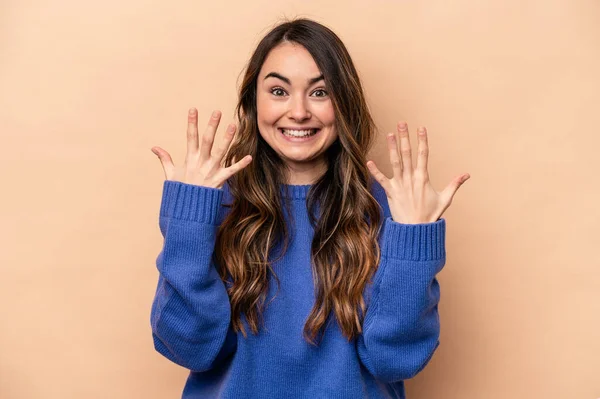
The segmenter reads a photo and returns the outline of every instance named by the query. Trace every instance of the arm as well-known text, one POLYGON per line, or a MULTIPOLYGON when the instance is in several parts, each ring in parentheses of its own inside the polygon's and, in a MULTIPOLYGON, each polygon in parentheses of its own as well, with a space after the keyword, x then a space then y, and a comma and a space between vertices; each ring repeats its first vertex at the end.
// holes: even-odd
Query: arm
POLYGON ((156 260, 159 276, 157 288, 151 311, 151 326, 155 349, 170 360, 186 368, 196 371, 205 371, 213 367, 218 362, 235 351, 237 340, 236 334, 230 327, 230 304, 226 289, 212 261, 217 228, 219 210, 224 190, 192 185, 165 179, 159 219, 159 226, 164 239, 163 248, 156 260))
POLYGON ((440 219, 433 223, 415 224, 403 224, 395 222, 389 216, 385 218, 380 237, 381 255, 381 262, 373 278, 372 293, 363 323, 363 334, 358 337, 357 344, 358 355, 364 366, 377 378, 386 382, 392 382, 412 378, 426 366, 439 344, 440 327, 438 309, 440 290, 436 275, 445 265, 445 219, 440 219))

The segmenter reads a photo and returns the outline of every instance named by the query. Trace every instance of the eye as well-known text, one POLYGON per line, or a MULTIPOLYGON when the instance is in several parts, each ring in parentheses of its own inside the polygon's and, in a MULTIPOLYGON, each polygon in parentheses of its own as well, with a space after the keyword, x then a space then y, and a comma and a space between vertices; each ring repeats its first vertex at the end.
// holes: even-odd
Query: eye
POLYGON ((314 91, 313 94, 319 92, 324 94, 321 95, 316 95, 316 97, 324 97, 328 95, 327 91, 323 89, 318 89, 314 91))
POLYGON ((283 94, 278 94, 281 93, 285 93, 285 92, 282 88, 278 87, 277 87, 270 89, 271 94, 275 95, 276 96, 283 96, 283 94))

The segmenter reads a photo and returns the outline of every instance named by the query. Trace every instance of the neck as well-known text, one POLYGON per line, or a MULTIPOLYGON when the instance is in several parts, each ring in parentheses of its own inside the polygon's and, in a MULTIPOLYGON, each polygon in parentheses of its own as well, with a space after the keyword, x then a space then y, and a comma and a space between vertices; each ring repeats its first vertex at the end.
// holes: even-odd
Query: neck
POLYGON ((286 183, 290 185, 304 185, 313 184, 325 173, 327 166, 323 161, 319 163, 305 164, 296 164, 288 163, 286 178, 286 183))

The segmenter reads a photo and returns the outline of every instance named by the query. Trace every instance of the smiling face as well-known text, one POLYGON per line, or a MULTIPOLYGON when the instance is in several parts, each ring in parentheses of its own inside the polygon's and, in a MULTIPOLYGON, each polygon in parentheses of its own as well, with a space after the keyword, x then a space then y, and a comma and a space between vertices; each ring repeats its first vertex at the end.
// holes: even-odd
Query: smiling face
POLYGON ((325 82, 321 73, 310 53, 302 46, 296 43, 284 42, 272 49, 263 64, 257 79, 257 119, 260 135, 279 155, 288 167, 287 184, 311 184, 325 172, 327 167, 325 152, 337 138, 335 127, 335 115, 329 91, 325 89, 325 82))

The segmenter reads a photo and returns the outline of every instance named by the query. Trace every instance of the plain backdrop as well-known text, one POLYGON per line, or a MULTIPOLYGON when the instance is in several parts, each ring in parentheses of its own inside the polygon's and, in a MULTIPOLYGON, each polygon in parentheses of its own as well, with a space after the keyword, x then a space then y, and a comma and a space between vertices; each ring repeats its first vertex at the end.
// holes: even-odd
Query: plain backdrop
POLYGON ((149 149, 158 145, 170 152, 177 164, 184 160, 187 109, 197 107, 202 127, 214 108, 224 112, 218 136, 232 119, 242 69, 261 37, 283 18, 310 17, 332 28, 346 44, 360 73, 380 133, 371 157, 391 176, 384 136, 402 119, 408 122, 414 149, 416 127, 427 126, 430 145, 430 175, 435 189, 442 190, 458 173, 472 174, 443 216, 447 221, 447 264, 438 276, 441 286, 441 344, 426 369, 406 384, 409 399, 594 399, 600 397, 600 236, 598 160, 600 113, 600 4, 597 0, 377 1, 271 1, 201 2, 0 0, 1 249, 0 254, 0 397, 4 399, 39 398, 179 398, 188 373, 153 350, 149 314, 158 276, 155 261, 162 247, 158 216, 164 176, 159 160, 149 149))

